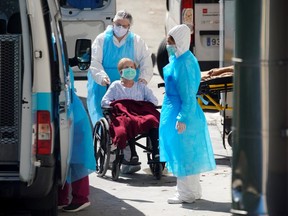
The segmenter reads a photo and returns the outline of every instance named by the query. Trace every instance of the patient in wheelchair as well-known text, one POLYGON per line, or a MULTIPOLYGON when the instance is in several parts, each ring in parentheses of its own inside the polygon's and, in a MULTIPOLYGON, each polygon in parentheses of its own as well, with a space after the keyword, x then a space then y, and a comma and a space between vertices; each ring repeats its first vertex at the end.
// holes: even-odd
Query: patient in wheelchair
POLYGON ((125 172, 122 165, 122 173, 132 173, 141 169, 133 138, 138 132, 145 131, 151 140, 152 146, 152 159, 159 162, 158 135, 158 131, 160 114, 155 107, 159 102, 151 90, 145 84, 134 81, 136 74, 136 65, 130 58, 122 58, 118 64, 118 70, 120 74, 120 80, 117 80, 112 83, 103 97, 101 103, 101 107, 111 106, 119 112, 120 110, 126 113, 118 115, 114 114, 114 122, 111 121, 110 129, 111 136, 114 144, 117 143, 117 147, 121 149, 126 149, 127 141, 131 151, 130 155, 124 151, 124 158, 122 164, 126 166, 125 172), (137 111, 137 115, 132 115, 137 111))

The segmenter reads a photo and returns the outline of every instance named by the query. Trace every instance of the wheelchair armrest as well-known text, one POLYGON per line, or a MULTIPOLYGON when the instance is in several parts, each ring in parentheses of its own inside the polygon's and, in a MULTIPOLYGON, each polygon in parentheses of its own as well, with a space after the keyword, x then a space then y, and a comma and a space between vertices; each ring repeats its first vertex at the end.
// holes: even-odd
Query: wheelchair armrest
POLYGON ((162 105, 158 105, 154 107, 157 109, 161 109, 162 107, 162 105))

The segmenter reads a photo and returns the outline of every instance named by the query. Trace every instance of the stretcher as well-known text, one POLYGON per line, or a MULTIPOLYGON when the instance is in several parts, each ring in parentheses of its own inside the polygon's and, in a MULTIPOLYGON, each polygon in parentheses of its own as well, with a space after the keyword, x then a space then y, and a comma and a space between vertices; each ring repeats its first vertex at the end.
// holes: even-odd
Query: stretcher
MULTIPOLYGON (((223 134, 222 136, 223 146, 226 150, 226 145, 225 138, 227 134, 227 140, 229 145, 232 146, 232 131, 231 127, 232 123, 232 117, 226 115, 226 111, 232 111, 232 105, 227 103, 227 93, 232 92, 233 90, 233 73, 229 76, 215 76, 207 80, 201 81, 200 84, 197 95, 198 102, 203 110, 216 110, 221 112, 223 116, 223 123, 222 121, 223 129, 223 134), (219 95, 222 94, 221 101, 215 99, 214 95, 219 95)), ((164 87, 166 83, 159 83, 157 88, 164 87)))
POLYGON ((232 133, 231 126, 232 118, 228 116, 226 116, 226 111, 232 111, 232 107, 230 103, 229 105, 226 100, 227 98, 227 93, 233 91, 233 76, 227 76, 223 77, 214 77, 211 79, 205 81, 201 81, 197 95, 198 101, 198 102, 203 110, 217 110, 221 112, 223 116, 223 137, 222 135, 223 145, 226 150, 225 137, 227 135, 228 135, 227 140, 229 145, 231 146, 232 142, 232 133), (212 96, 217 94, 220 95, 220 93, 222 97, 221 97, 220 101, 218 101, 212 96))

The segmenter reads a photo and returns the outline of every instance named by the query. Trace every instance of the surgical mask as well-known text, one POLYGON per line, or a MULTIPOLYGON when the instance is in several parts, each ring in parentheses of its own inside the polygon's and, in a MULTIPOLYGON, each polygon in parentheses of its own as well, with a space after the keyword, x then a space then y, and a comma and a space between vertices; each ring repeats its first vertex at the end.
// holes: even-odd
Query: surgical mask
POLYGON ((176 55, 175 54, 177 50, 176 45, 166 45, 166 49, 168 53, 169 57, 170 56, 176 55))
POLYGON ((122 77, 128 80, 133 80, 136 76, 136 70, 133 68, 126 68, 122 69, 122 77))
POLYGON ((116 36, 118 37, 122 37, 127 33, 128 29, 127 27, 127 29, 121 26, 118 26, 114 25, 113 30, 116 36))

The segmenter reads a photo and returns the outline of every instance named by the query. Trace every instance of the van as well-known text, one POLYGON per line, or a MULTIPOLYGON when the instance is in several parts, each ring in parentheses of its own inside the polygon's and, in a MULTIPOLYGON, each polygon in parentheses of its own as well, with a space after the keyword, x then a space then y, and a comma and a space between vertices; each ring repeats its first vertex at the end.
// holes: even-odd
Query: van
MULTIPOLYGON (((19 208, 29 210, 32 216, 54 216, 58 215, 57 204, 57 195, 58 187, 64 184, 69 166, 69 162, 71 155, 71 144, 73 140, 73 114, 71 92, 73 90, 68 62, 68 58, 59 5, 58 0, 43 0, 39 1, 31 0, 7 0, 0 2, 0 205, 1 213, 19 208)), ((80 39, 76 46, 83 44, 80 39)), ((83 48, 75 50, 83 50, 87 48, 83 48)))
MULTIPOLYGON (((190 28, 191 32, 191 41, 190 48, 191 52, 195 55, 198 60, 200 67, 201 71, 205 71, 210 69, 219 67, 219 47, 220 43, 219 34, 219 0, 166 0, 166 9, 165 30, 166 36, 169 31, 175 26, 181 24, 186 24, 190 28)), ((157 53, 157 65, 160 76, 163 78, 163 73, 162 69, 168 62, 168 55, 166 49, 166 38, 161 41, 157 53)))
MULTIPOLYGON (((62 16, 63 27, 67 44, 68 54, 69 58, 73 58, 75 50, 75 42, 78 38, 87 39, 94 41, 97 35, 101 33, 106 29, 108 25, 111 25, 114 17, 116 13, 116 0, 60 0, 60 4, 62 16)), ((73 67, 74 74, 75 76, 75 80, 87 80, 87 71, 82 71, 77 67, 73 67)))

